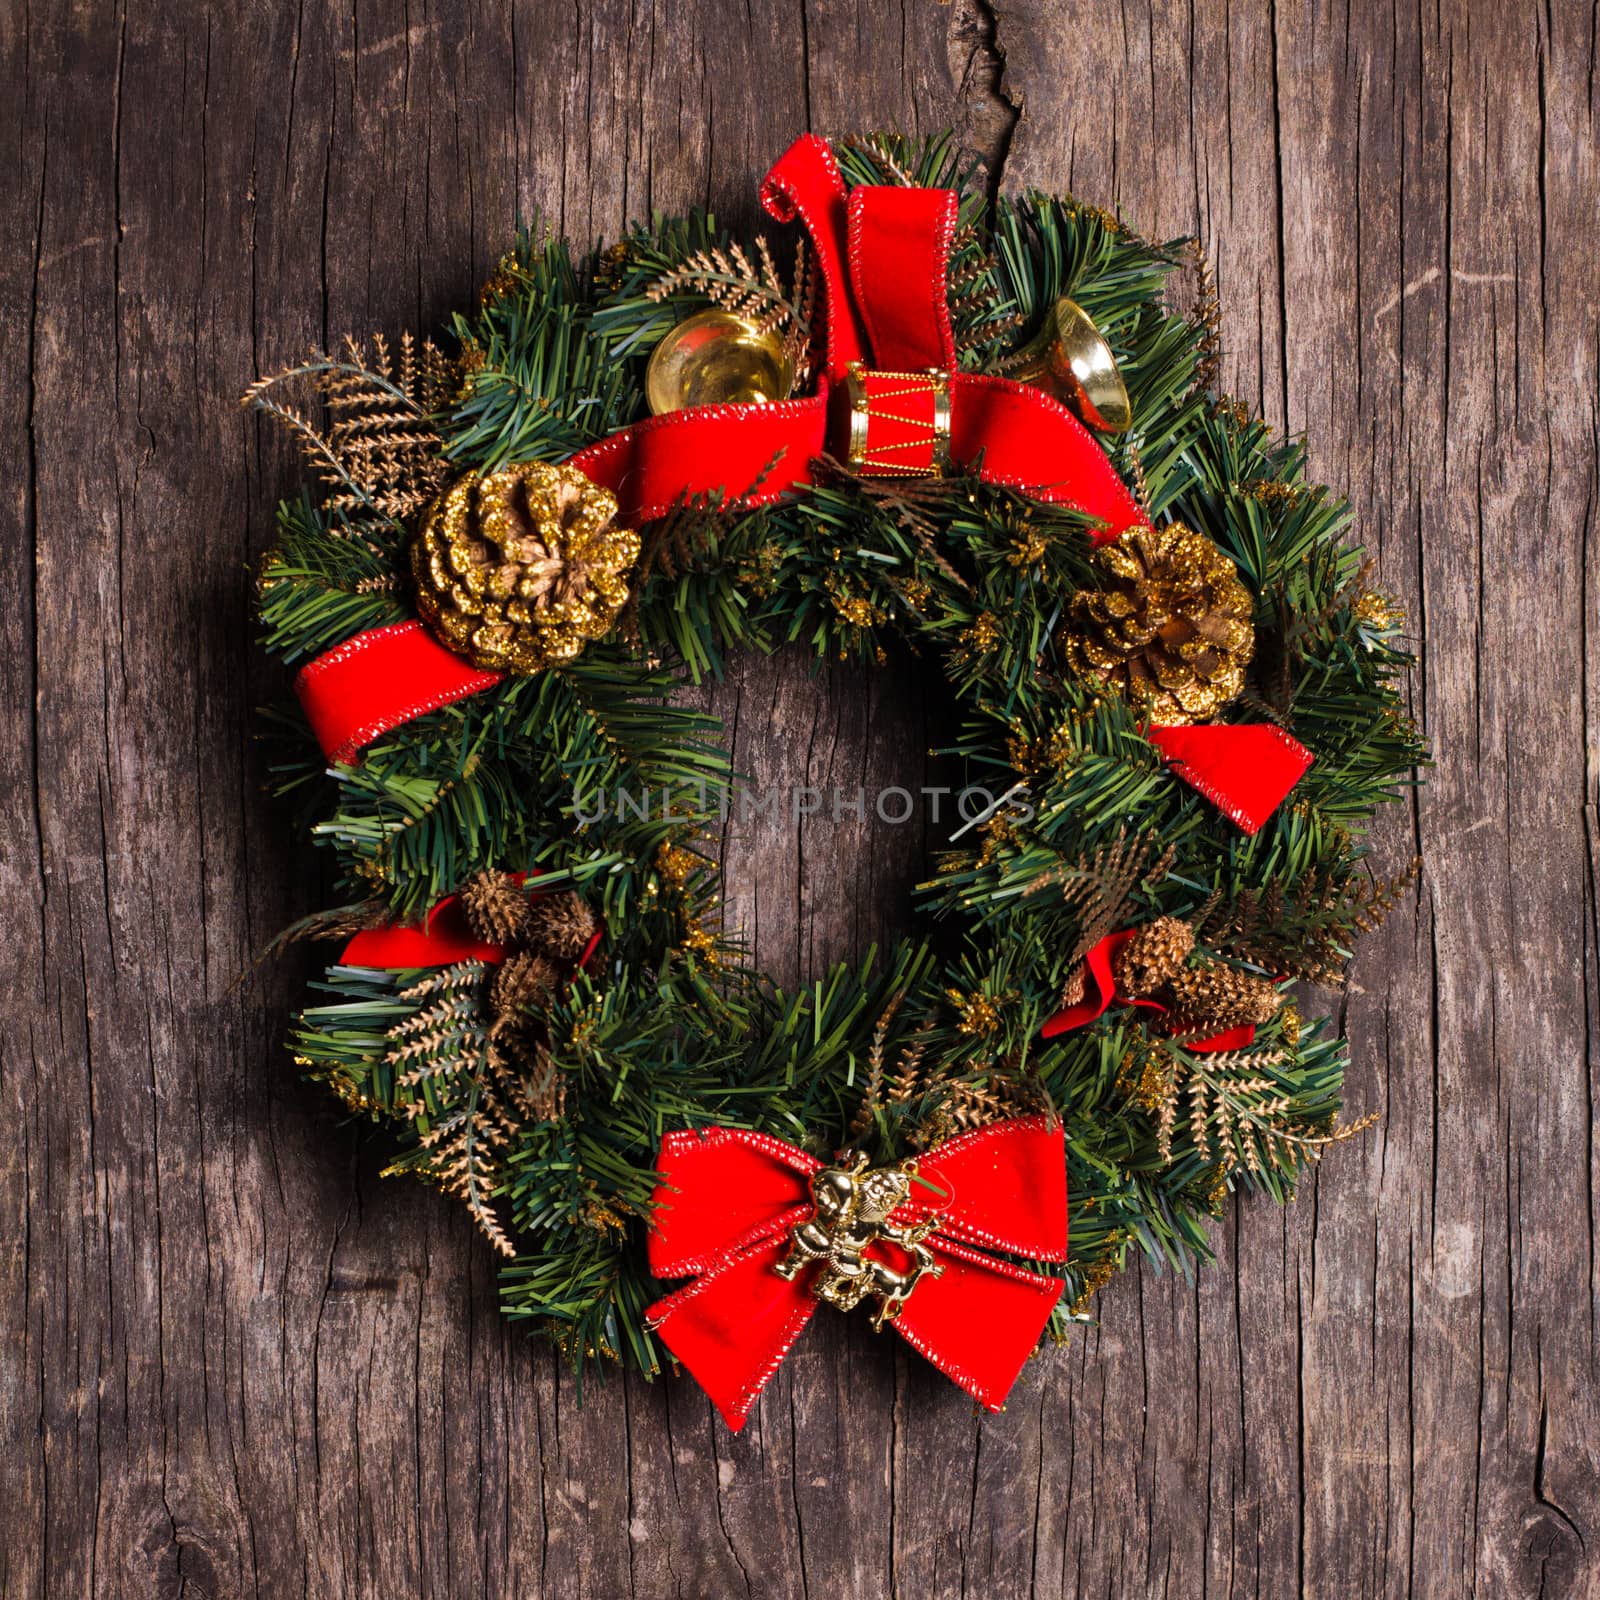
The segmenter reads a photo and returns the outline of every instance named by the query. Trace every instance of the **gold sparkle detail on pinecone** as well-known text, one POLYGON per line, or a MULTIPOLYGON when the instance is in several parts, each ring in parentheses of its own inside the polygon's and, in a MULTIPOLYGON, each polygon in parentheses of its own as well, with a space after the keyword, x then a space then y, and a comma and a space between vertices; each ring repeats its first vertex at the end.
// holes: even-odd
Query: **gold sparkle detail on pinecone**
POLYGON ((1094 559, 1103 586, 1075 594, 1060 641, 1068 665, 1083 675, 1101 677, 1121 689, 1141 712, 1157 724, 1178 725, 1208 721, 1241 691, 1254 646, 1251 598, 1232 561, 1209 538, 1179 523, 1160 528, 1139 527, 1096 552, 1094 559))
POLYGON ((1123 994, 1134 997, 1149 996, 1182 972, 1194 947, 1194 934, 1189 925, 1175 917, 1161 916, 1144 925, 1121 948, 1112 962, 1117 987, 1123 994))
POLYGON ((486 474, 470 473, 453 483, 432 507, 411 550, 419 615, 444 645, 480 668, 527 675, 575 657, 587 642, 605 635, 628 598, 626 578, 639 553, 638 534, 615 525, 616 498, 571 467, 525 462, 486 474))

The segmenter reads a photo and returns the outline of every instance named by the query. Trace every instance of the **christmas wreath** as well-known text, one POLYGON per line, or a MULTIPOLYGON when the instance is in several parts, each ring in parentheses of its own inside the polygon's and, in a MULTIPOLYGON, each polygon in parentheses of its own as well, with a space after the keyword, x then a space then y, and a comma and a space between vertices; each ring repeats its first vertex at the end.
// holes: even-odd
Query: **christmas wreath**
POLYGON ((1203 257, 1189 243, 1151 244, 1107 211, 1046 194, 991 202, 949 139, 805 137, 771 169, 761 200, 794 237, 783 255, 727 237, 707 213, 654 221, 585 259, 528 230, 443 341, 350 342, 254 385, 245 402, 287 426, 316 468, 318 487, 285 504, 257 582, 265 647, 296 670, 297 707, 271 713, 274 776, 333 854, 340 902, 291 931, 346 940, 294 1029, 296 1061, 394 1139, 393 1165, 458 1195, 501 1255, 504 1310, 551 1332, 570 1356, 688 1365, 735 1427, 816 1306, 861 1304, 993 1407, 1044 1330, 1060 1336, 1131 1253, 1187 1265, 1234 1188, 1288 1198, 1302 1169, 1356 1126, 1337 1121, 1345 1051, 1323 1018, 1303 1019, 1290 985, 1338 983, 1353 945, 1412 880, 1372 874, 1363 835, 1376 805, 1409 783, 1424 751, 1401 703, 1399 614, 1373 590, 1343 502, 1305 479, 1303 451, 1217 393, 1217 305, 1203 257), (801 641, 820 655, 873 663, 900 649, 939 667, 955 708, 942 749, 979 797, 917 893, 919 931, 792 994, 762 979, 721 928, 706 826, 741 794, 711 719, 674 696, 737 651, 801 641))

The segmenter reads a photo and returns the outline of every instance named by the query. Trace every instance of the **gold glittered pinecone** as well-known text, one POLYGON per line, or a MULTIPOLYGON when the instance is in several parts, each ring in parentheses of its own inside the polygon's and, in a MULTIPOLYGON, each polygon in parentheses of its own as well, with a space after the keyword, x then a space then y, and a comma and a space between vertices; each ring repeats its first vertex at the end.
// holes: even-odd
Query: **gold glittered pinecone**
POLYGON ((494 944, 507 945, 520 940, 526 933, 530 908, 527 891, 505 873, 487 869, 475 875, 461 891, 461 904, 469 925, 477 938, 494 944))
POLYGON ((1251 597, 1232 562, 1211 539, 1180 524, 1135 528, 1094 554, 1103 587, 1075 594, 1060 641, 1066 659, 1076 672, 1109 680, 1156 724, 1175 725, 1208 721, 1244 688, 1244 669, 1254 650, 1251 597))
POLYGON ((471 473, 455 481, 432 506, 411 551, 419 614, 442 643, 480 668, 526 675, 577 656, 586 642, 606 634, 627 599, 626 577, 639 554, 638 535, 615 524, 616 498, 571 467, 524 462, 488 473, 471 473))
POLYGON ((541 897, 529 905, 526 936, 529 943, 549 956, 565 961, 576 961, 583 953, 598 926, 594 913, 579 895, 569 891, 541 897))
POLYGON ((1169 1009, 1160 1022, 1164 1033, 1202 1036, 1220 1032, 1244 1024, 1264 1024, 1275 1015, 1284 998, 1272 981, 1219 963, 1181 970, 1163 986, 1157 996, 1169 1009))
POLYGON ((1142 926, 1119 950, 1113 961, 1113 969, 1118 989, 1130 997, 1148 996, 1182 972, 1195 944, 1193 931, 1188 924, 1175 917, 1161 916, 1142 926))

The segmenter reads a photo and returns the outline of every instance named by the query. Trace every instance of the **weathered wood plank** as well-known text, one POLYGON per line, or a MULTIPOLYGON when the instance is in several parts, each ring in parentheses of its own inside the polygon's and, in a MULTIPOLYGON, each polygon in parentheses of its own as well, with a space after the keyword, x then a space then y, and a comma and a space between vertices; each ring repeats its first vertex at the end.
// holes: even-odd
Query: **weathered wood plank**
MULTIPOLYGON (((1062 5, 799 0, 779 7, 490 4, 73 4, 0 13, 0 425, 12 470, 0 509, 14 602, 0 613, 8 737, 0 742, 2 1083, 10 1128, 0 1220, 15 1244, 0 1266, 0 1593, 11 1595, 1214 1595, 1573 1595, 1600 1592, 1596 1256, 1596 604, 1597 164, 1594 12, 1573 2, 1504 18, 1479 7, 1062 5), (1379 831, 1386 860, 1428 852, 1423 891, 1363 955, 1345 1012, 1357 1055, 1352 1098, 1385 1114, 1369 1141, 1337 1154, 1291 1213, 1248 1205, 1218 1231, 1222 1268, 1193 1283, 1136 1271, 1101 1297, 1101 1326, 1027 1370, 1008 1413, 986 1422, 921 1364, 858 1330, 819 1324, 735 1440, 688 1384, 609 1383, 584 1395, 496 1316, 492 1261, 444 1201, 377 1179, 378 1160, 295 1083, 279 1041, 302 971, 243 973, 266 936, 316 897, 315 868, 262 797, 249 710, 274 687, 251 647, 244 570, 295 467, 229 405, 253 374, 342 331, 430 324, 473 291, 520 214, 587 241, 647 210, 703 201, 754 225, 754 177, 796 129, 951 123, 997 163, 1000 178, 1114 198, 1148 232, 1206 236, 1224 295, 1230 385, 1311 442, 1427 646, 1413 704, 1442 754, 1427 790, 1379 831)), ((916 829, 729 823, 730 907, 768 968, 791 979, 894 933, 925 844, 916 829)), ((744 771, 827 789, 919 780, 935 717, 913 672, 862 677, 789 660, 741 662, 714 695, 744 771)))

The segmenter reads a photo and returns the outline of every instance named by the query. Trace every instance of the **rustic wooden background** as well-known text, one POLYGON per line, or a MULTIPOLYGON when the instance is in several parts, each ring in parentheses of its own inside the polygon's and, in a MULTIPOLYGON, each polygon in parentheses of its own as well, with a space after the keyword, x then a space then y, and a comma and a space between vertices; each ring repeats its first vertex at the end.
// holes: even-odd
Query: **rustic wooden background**
MULTIPOLYGON (((1592 4, 1163 1, 581 0, 559 8, 533 0, 237 0, 17 0, 0 7, 0 447, 8 601, 0 610, 7 735, 0 744, 4 1124, 0 1126, 0 1593, 8 1600, 86 1596, 534 1597, 1517 1596, 1600 1595, 1596 1220, 1596 678, 1597 44, 1592 4), (1403 596, 1424 654, 1412 700, 1441 757, 1426 791, 1383 823, 1387 862, 1426 852, 1422 889, 1362 955, 1343 1012, 1354 1046, 1353 1104, 1382 1112, 1379 1129, 1332 1159, 1291 1212, 1247 1204, 1217 1230, 1222 1267, 1193 1281, 1134 1270, 1100 1299, 1101 1326, 1029 1367, 1005 1416, 981 1422, 957 1392, 861 1329, 820 1321, 736 1440, 688 1384, 613 1381, 579 1398, 548 1355, 496 1320, 491 1258, 449 1203, 377 1178, 378 1158, 296 1081, 280 1042, 299 969, 239 979, 264 939, 317 896, 316 864, 263 797, 250 711, 275 685, 252 646, 245 573, 294 468, 231 404, 253 375, 344 331, 432 324, 482 279, 519 214, 538 208, 581 242, 649 209, 703 201, 753 224, 755 179, 797 130, 955 124, 1006 185, 1075 186, 1159 234, 1200 231, 1219 263, 1231 388, 1311 440, 1316 468, 1352 496, 1385 584, 1403 596)), ((895 926, 920 845, 910 832, 732 834, 736 906, 768 964, 792 977, 895 926)), ((719 694, 747 769, 820 781, 904 780, 927 738, 914 682, 823 677, 792 661, 747 664, 719 694)))

